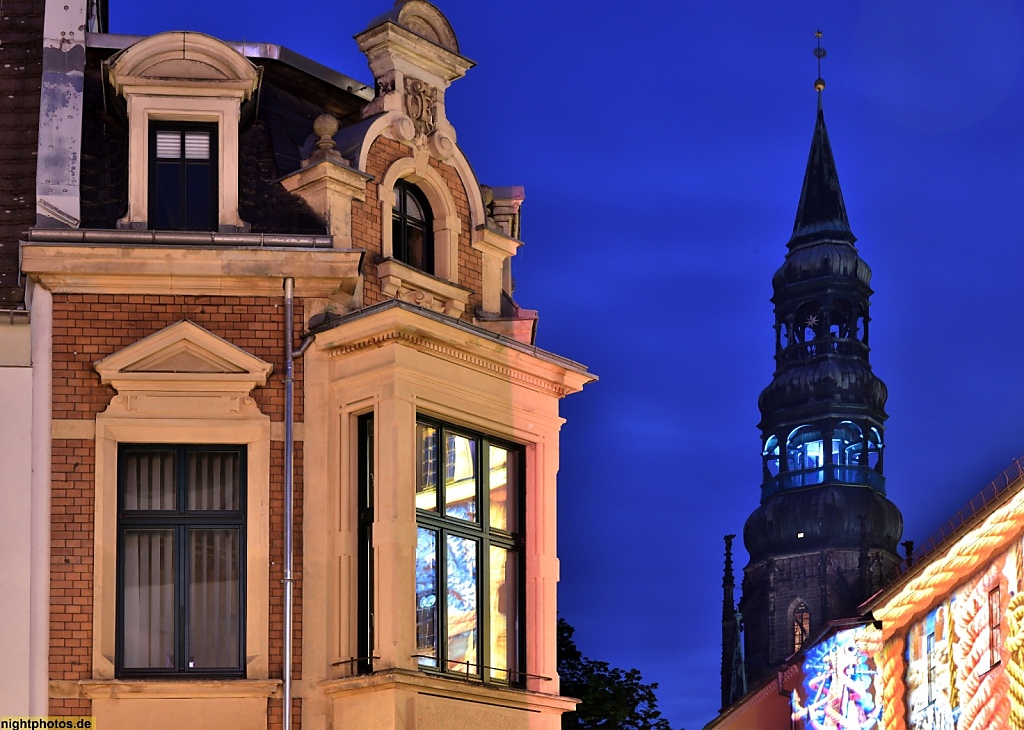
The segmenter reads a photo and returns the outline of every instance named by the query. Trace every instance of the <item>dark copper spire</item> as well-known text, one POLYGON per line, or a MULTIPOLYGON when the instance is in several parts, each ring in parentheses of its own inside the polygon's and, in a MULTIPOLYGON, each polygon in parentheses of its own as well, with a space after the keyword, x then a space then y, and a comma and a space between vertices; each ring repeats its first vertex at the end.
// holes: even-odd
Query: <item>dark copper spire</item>
MULTIPOLYGON (((784 262, 773 278, 776 364, 774 376, 759 398, 762 462, 761 502, 745 523, 743 537, 750 559, 744 571, 743 596, 740 605, 744 625, 745 663, 751 677, 764 676, 802 646, 802 641, 833 619, 846 616, 894 574, 900 559, 895 550, 902 531, 902 516, 886 495, 883 440, 887 389, 869 363, 870 269, 855 248, 821 105, 823 87, 820 75, 814 86, 819 98, 813 136, 793 230, 784 262)), ((824 55, 820 42, 815 54, 819 62, 824 55)), ((723 635, 723 653, 731 644, 723 635)))
POLYGON ((856 240, 850 229, 835 163, 825 124, 822 105, 822 93, 826 85, 821 73, 821 61, 827 54, 821 44, 822 30, 816 30, 817 43, 814 54, 817 59, 818 76, 813 85, 818 94, 817 117, 792 237, 788 244, 791 248, 805 242, 811 237, 820 238, 822 234, 852 243, 856 240))
POLYGON ((792 236, 788 244, 791 248, 811 240, 819 240, 824 237, 833 238, 851 243, 856 240, 851 231, 841 190, 835 162, 825 124, 823 110, 819 107, 792 236))

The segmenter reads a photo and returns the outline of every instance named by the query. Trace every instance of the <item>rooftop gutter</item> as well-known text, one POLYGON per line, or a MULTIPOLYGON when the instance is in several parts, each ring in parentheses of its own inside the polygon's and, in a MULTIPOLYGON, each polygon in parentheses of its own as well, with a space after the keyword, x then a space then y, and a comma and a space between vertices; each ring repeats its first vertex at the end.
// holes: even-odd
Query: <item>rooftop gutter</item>
POLYGON ((50 229, 34 228, 25 232, 21 240, 34 243, 64 243, 139 245, 179 245, 202 246, 329 248, 333 247, 332 236, 318 235, 252 233, 234 233, 191 231, 93 229, 50 229))

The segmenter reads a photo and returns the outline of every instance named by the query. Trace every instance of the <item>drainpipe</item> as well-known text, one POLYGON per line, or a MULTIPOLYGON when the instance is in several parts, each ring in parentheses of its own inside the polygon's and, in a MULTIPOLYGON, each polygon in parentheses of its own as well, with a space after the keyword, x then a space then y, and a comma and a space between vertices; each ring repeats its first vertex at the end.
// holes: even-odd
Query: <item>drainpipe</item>
POLYGON ((293 477, 293 459, 294 453, 293 430, 294 408, 293 349, 294 336, 293 329, 293 297, 294 281, 291 277, 284 279, 285 304, 285 475, 284 558, 284 646, 283 669, 283 730, 291 730, 293 630, 293 477))
POLYGON ((293 512, 294 490, 294 438, 293 434, 294 416, 294 360, 302 356, 313 340, 315 336, 306 336, 298 350, 293 349, 294 337, 293 318, 294 306, 294 278, 284 278, 285 306, 285 469, 284 479, 285 493, 284 538, 284 646, 283 669, 283 730, 291 730, 293 631, 294 614, 293 577, 293 534, 294 516, 293 512))

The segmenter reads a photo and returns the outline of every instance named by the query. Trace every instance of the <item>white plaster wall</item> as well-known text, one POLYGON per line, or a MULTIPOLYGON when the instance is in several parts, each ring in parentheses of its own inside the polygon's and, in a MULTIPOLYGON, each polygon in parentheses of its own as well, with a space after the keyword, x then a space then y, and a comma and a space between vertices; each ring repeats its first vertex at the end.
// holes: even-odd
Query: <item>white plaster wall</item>
POLYGON ((29 708, 30 586, 31 434, 32 370, 28 367, 0 367, 0 555, 4 556, 0 564, 0 631, 3 637, 3 650, 0 654, 0 716, 26 716, 30 714, 29 708))

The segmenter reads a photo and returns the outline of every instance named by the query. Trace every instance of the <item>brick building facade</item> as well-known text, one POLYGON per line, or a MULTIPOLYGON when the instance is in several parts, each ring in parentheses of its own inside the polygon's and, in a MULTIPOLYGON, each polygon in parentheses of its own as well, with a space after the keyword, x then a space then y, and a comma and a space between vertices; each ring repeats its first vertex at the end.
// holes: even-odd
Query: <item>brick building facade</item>
POLYGON ((4 519, 20 542, 4 580, 15 588, 0 601, 0 620, 17 630, 10 649, 17 679, 0 688, 0 715, 94 715, 101 728, 555 727, 572 702, 559 697, 555 653, 555 483, 558 459, 558 401, 593 379, 584 367, 534 347, 536 316, 511 298, 511 259, 519 245, 520 188, 490 188, 478 182, 444 113, 444 90, 470 68, 444 15, 424 0, 402 1, 356 36, 376 81, 376 91, 286 54, 247 50, 198 33, 176 32, 141 38, 105 34, 100 2, 46 3, 45 34, 34 6, 44 56, 36 195, 33 219, 1 244, 16 246, 28 297, 18 300, 20 361, 0 370, 0 385, 24 447, 0 460, 13 501, 4 519))

